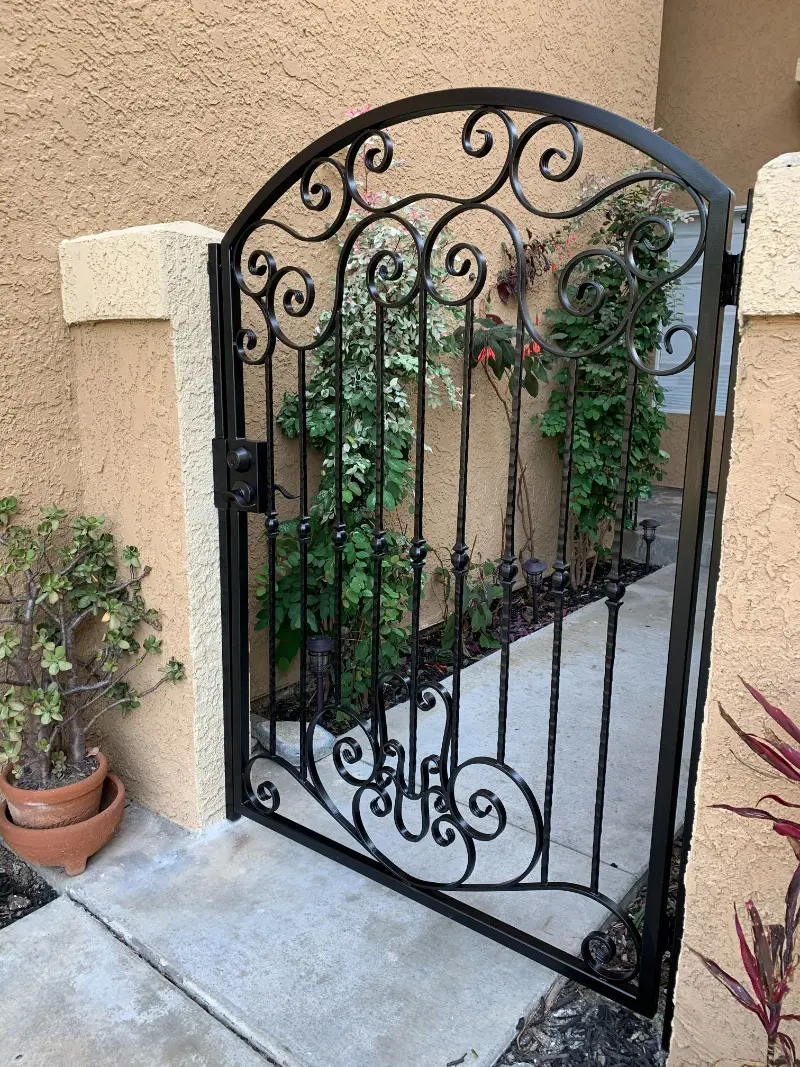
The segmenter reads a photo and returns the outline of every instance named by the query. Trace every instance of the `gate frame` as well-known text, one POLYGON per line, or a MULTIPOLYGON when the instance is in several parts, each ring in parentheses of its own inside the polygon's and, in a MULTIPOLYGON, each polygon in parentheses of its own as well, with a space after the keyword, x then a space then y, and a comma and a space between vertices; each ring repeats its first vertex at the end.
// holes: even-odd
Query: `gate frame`
MULTIPOLYGON (((382 106, 344 123, 310 144, 276 172, 240 213, 220 243, 209 246, 216 438, 245 438, 243 365, 233 352, 233 338, 240 324, 240 294, 233 283, 232 251, 237 238, 297 182, 305 167, 318 157, 335 154, 366 129, 388 127, 426 116, 487 106, 537 115, 554 115, 615 138, 651 157, 688 183, 707 203, 708 224, 705 241, 695 359, 658 764, 638 982, 621 985, 592 972, 580 959, 437 890, 422 890, 400 879, 372 859, 278 814, 261 812, 243 796, 242 775, 249 753, 248 512, 230 509, 219 510, 222 600, 223 692, 225 725, 226 817, 246 816, 644 1015, 652 1016, 657 1009, 662 953, 670 947, 665 917, 687 702, 719 366, 719 349, 725 305, 737 303, 738 258, 728 251, 734 201, 733 192, 695 160, 648 129, 618 115, 569 98, 519 89, 465 88, 423 94, 382 106), (702 362, 701 352, 712 353, 702 362)), ((695 711, 697 737, 705 699, 724 488, 727 465, 722 462, 695 711)), ((722 455, 729 451, 731 386, 722 455)), ((692 799, 690 790, 683 841, 688 841, 692 799)), ((694 744, 689 786, 694 780, 698 754, 694 744)))

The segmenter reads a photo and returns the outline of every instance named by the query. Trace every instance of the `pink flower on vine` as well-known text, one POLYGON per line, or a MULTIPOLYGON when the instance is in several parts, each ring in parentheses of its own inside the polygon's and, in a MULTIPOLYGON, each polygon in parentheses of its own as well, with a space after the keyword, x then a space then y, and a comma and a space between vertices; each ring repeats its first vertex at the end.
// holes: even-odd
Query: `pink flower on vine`
POLYGON ((482 348, 477 357, 478 362, 481 362, 485 364, 490 360, 496 360, 496 355, 493 349, 487 345, 482 348))
MULTIPOLYGON (((535 341, 525 344, 523 348, 523 357, 528 357, 533 354, 537 355, 541 353, 541 346, 535 341)), ((539 327, 539 317, 536 313, 535 320, 535 326, 539 327)))
POLYGON ((372 105, 365 104, 364 106, 349 108, 346 112, 346 118, 354 118, 366 113, 367 112, 372 109, 372 105))

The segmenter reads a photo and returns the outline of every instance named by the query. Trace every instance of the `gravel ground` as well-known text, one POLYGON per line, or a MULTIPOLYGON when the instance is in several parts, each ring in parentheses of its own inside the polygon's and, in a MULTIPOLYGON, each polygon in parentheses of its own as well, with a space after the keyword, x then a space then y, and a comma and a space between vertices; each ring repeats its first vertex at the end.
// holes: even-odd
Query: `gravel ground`
MULTIPOLYGON (((498 1067, 509 1065, 516 1067, 663 1067, 667 1056, 660 1048, 669 964, 668 956, 662 965, 661 988, 658 1013, 653 1020, 646 1019, 572 981, 560 980, 525 1019, 520 1020, 516 1037, 507 1051, 498 1061, 498 1067)), ((680 842, 676 842, 673 853, 668 911, 670 919, 674 914, 680 858, 680 842)), ((626 909, 637 925, 641 925, 646 893, 642 887, 626 909)))
POLYGON ((58 894, 45 882, 26 864, 17 858, 12 852, 0 845, 0 929, 27 915, 55 899, 58 894))

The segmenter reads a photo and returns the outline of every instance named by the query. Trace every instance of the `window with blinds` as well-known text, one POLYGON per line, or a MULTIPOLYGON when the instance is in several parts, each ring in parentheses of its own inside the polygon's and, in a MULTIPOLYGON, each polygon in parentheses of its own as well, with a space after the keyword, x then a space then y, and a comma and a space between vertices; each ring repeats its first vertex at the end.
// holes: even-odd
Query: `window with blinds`
MULTIPOLYGON (((676 320, 697 328, 703 260, 702 256, 679 282, 676 320)), ((669 413, 689 414, 693 379, 693 366, 684 371, 674 376, 663 377, 659 380, 665 395, 663 410, 669 413)), ((728 306, 725 311, 720 354, 720 369, 716 402, 716 415, 724 416, 728 388, 736 309, 728 306)), ((678 263, 684 262, 690 255, 698 240, 700 223, 689 215, 689 221, 675 225, 675 238, 671 251, 671 258, 678 263)), ((657 356, 657 367, 662 368, 678 365, 685 357, 687 340, 678 333, 674 339, 674 351, 671 355, 662 348, 657 356)), ((741 250, 744 231, 743 208, 736 208, 730 250, 735 253, 741 250)))

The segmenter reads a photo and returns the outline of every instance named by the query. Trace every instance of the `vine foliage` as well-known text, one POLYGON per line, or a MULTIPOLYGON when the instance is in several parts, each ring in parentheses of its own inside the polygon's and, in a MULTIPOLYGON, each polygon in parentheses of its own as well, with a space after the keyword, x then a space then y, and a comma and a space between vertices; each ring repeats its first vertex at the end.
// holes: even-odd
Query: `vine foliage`
MULTIPOLYGON (((609 554, 609 537, 615 514, 629 358, 623 337, 596 356, 580 358, 577 365, 570 517, 572 556, 571 580, 576 587, 593 578, 588 569, 609 554)), ((628 294, 624 272, 606 256, 586 260, 587 275, 575 277, 570 293, 579 304, 581 282, 588 277, 602 285, 607 295, 598 313, 584 318, 561 309, 546 311, 550 337, 565 349, 586 350, 599 343, 624 317, 628 294)), ((633 525, 633 501, 650 498, 652 482, 663 478, 663 465, 669 457, 659 444, 667 422, 663 409, 664 393, 655 376, 639 372, 635 390, 627 497, 629 504, 625 525, 633 525)), ((624 254, 626 238, 644 216, 656 216, 669 222, 682 220, 685 214, 664 200, 672 188, 666 181, 631 184, 607 200, 589 244, 624 254)), ((675 310, 675 282, 657 288, 636 317, 633 336, 635 349, 653 361, 675 310)), ((661 227, 640 227, 634 246, 636 263, 652 277, 662 276, 670 270, 669 249, 661 227)), ((546 413, 533 419, 545 437, 555 438, 563 455, 566 414, 567 369, 563 366, 555 373, 546 413)))

